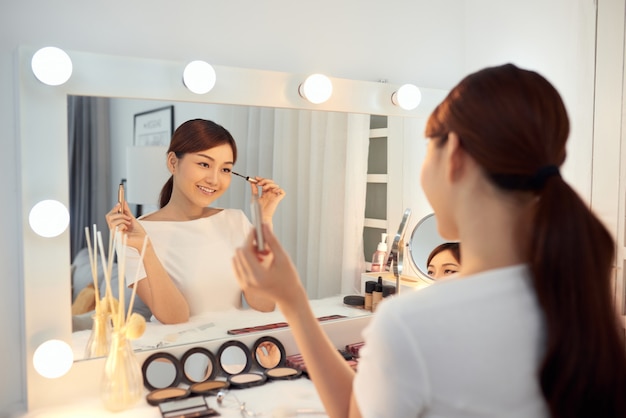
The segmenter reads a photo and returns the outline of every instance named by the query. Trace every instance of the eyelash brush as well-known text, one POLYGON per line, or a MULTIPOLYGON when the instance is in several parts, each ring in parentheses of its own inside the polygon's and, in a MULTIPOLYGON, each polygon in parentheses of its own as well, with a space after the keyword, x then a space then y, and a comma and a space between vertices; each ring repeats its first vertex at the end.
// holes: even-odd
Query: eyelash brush
POLYGON ((245 176, 241 174, 237 173, 233 171, 232 170, 232 174, 243 178, 247 181, 254 184, 258 183, 259 182, 255 179, 248 176, 245 176))

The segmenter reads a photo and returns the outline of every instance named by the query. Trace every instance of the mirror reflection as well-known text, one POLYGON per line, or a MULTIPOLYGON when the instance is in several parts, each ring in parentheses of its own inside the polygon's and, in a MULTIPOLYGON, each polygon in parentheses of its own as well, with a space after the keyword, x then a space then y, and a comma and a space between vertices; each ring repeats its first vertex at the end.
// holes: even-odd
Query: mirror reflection
POLYGON ((285 358, 285 353, 284 348, 278 340, 272 337, 267 336, 261 338, 255 342, 252 352, 257 363, 261 368, 267 369, 274 368, 282 364, 285 358))
POLYGON ((460 255, 460 244, 457 242, 449 242, 439 235, 437 227, 437 223, 435 215, 431 213, 422 218, 415 226, 412 232, 408 243, 410 258, 411 262, 417 271, 419 277, 430 282, 458 272, 461 260, 460 255))
POLYGON ((170 387, 177 386, 180 381, 180 367, 176 358, 172 354, 161 352, 160 353, 156 353, 146 359, 142 367, 143 370, 144 384, 150 390, 160 389, 170 387))
POLYGON ((217 356, 221 369, 226 373, 230 375, 234 375, 248 371, 251 367, 250 360, 250 353, 248 348, 242 343, 239 341, 233 340, 223 344, 220 348, 217 356))
POLYGON ((216 374, 215 361, 214 355, 208 350, 201 347, 196 347, 186 352, 181 360, 183 370, 183 374, 187 382, 192 384, 199 382, 203 382, 212 378, 216 374))
MULTIPOLYGON (((93 284, 86 248, 84 228, 95 224, 106 236, 108 229, 104 214, 117 202, 117 187, 120 182, 126 182, 126 198, 134 214, 148 213, 155 209, 160 188, 169 174, 166 168, 165 153, 169 136, 158 132, 146 133, 137 127, 138 117, 150 114, 150 110, 170 108, 173 129, 188 119, 203 118, 216 121, 230 131, 236 141, 239 154, 234 169, 246 175, 273 178, 288 194, 277 209, 273 222, 274 229, 284 246, 292 256, 311 299, 318 299, 338 295, 343 287, 358 282, 362 260, 343 256, 345 245, 354 240, 351 231, 362 229, 362 219, 353 215, 347 184, 365 184, 367 154, 354 149, 368 149, 370 115, 359 114, 199 103, 174 102, 98 97, 68 96, 68 134, 70 186, 72 276, 73 330, 78 331, 91 329, 91 312, 88 306, 80 309, 79 303, 93 284), (128 161, 139 156, 142 170, 131 172, 128 161), (151 135, 147 143, 158 145, 144 146, 146 135, 151 135), (150 169, 155 165, 162 168, 160 173, 150 169), (152 189, 147 198, 143 197, 148 188, 152 189)), ((214 203, 219 207, 241 209, 250 218, 251 187, 244 179, 233 177, 230 189, 214 203)), ((150 321, 153 312, 137 297, 132 309, 150 321)), ((117 298, 117 269, 113 267, 112 290, 117 298)), ((97 286, 103 287, 102 269, 99 265, 97 286)), ((158 120, 167 130, 168 119, 158 120)), ((127 296, 123 299, 128 302, 131 289, 126 287, 127 296)))

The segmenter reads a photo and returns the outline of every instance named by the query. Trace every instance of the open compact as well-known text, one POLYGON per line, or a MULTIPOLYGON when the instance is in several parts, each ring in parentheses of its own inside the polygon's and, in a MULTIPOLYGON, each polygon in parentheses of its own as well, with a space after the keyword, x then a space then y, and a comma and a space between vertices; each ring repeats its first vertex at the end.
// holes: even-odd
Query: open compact
POLYGON ((213 380, 220 370, 215 355, 210 351, 201 347, 196 347, 185 352, 181 360, 183 380, 190 385, 189 389, 193 395, 214 395, 218 390, 229 388, 229 383, 225 380, 213 380))
POLYGON ((163 352, 158 352, 149 356, 143 364, 142 370, 144 385, 151 392, 147 395, 146 399, 149 404, 155 406, 162 402, 182 399, 187 397, 190 393, 189 389, 177 387, 181 381, 182 377, 181 365, 178 359, 169 353, 163 352))
POLYGON ((230 340, 221 345, 217 355, 217 359, 223 373, 228 376, 227 380, 231 388, 235 389, 246 388, 257 386, 264 384, 267 380, 266 376, 260 373, 252 372, 248 372, 251 368, 252 364, 251 352, 247 346, 241 342, 236 340, 230 340))
POLYGON ((273 337, 269 336, 265 336, 258 339, 254 344, 252 350, 255 360, 259 368, 263 370, 266 377, 271 380, 286 380, 298 378, 302 375, 300 370, 290 367, 285 366, 286 356, 284 347, 280 341, 273 337))

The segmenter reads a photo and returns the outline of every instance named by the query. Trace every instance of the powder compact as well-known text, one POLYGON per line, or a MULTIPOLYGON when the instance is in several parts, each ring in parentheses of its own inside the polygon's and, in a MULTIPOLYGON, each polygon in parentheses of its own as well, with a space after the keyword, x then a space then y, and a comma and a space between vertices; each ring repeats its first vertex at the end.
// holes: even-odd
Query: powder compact
POLYGON ((295 368, 285 366, 286 356, 284 347, 280 341, 273 337, 269 336, 264 336, 255 341, 252 351, 256 363, 260 369, 264 370, 264 375, 271 380, 286 380, 298 378, 302 375, 301 371, 295 368))
POLYGON ((241 342, 236 340, 230 340, 221 345, 218 351, 217 359, 223 373, 229 377, 227 379, 232 389, 239 389, 257 386, 264 384, 267 380, 266 376, 260 373, 253 372, 249 372, 252 366, 251 352, 247 346, 241 342))

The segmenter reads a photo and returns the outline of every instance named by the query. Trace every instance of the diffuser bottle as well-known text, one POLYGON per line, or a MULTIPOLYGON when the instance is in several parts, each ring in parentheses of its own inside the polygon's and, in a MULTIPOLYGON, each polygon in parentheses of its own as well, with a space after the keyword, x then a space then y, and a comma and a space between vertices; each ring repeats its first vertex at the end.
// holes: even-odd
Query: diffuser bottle
POLYGON ((385 263, 387 254, 387 245, 386 240, 388 234, 384 233, 381 236, 381 242, 377 246, 377 250, 373 253, 371 265, 371 272, 380 272, 384 270, 385 263))

